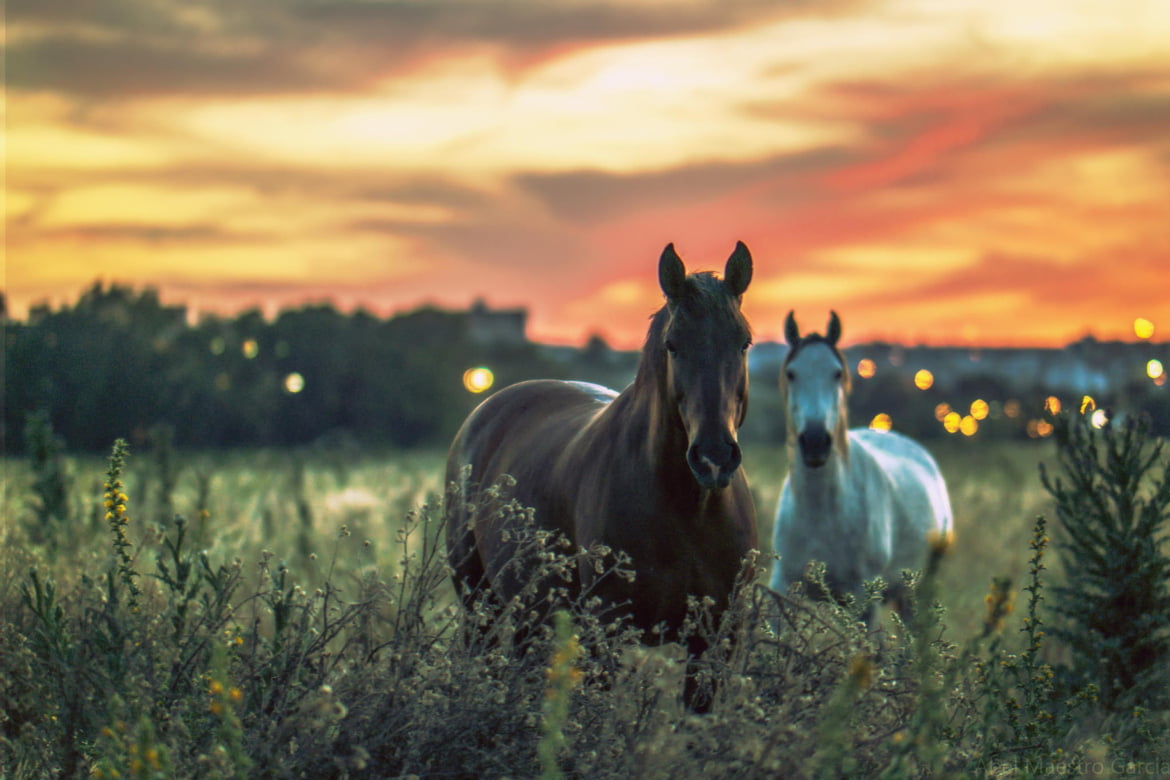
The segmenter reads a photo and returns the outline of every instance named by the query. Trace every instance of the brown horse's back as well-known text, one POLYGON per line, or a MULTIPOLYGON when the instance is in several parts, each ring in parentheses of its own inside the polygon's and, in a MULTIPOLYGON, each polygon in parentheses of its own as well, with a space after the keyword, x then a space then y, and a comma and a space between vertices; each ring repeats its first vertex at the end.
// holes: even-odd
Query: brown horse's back
POLYGON ((481 494, 507 474, 515 483, 503 492, 506 498, 515 499, 520 506, 533 509, 536 525, 573 539, 572 516, 567 497, 554 486, 550 471, 586 427, 617 394, 596 385, 555 380, 533 380, 506 387, 483 402, 465 421, 448 452, 446 483, 459 485, 461 492, 448 511, 447 537, 450 562, 462 582, 474 588, 487 582, 504 598, 511 597, 518 586, 513 577, 500 577, 500 569, 514 557, 515 544, 496 526, 502 519, 495 511, 500 503, 487 501, 481 494))

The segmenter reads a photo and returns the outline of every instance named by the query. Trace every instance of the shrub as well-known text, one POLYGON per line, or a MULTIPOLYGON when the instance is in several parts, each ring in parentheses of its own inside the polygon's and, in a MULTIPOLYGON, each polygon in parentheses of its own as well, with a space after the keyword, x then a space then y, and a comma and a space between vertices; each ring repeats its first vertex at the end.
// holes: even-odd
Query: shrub
POLYGON ((1052 631, 1072 652, 1071 680, 1074 687, 1095 683, 1105 706, 1114 709, 1155 702, 1166 707, 1168 660, 1170 656, 1170 558, 1165 550, 1170 523, 1170 459, 1163 459, 1163 441, 1150 439, 1145 422, 1133 418, 1095 430, 1084 415, 1065 413, 1057 417, 1055 432, 1061 474, 1052 475, 1041 465, 1042 483, 1054 498, 1061 527, 1057 546, 1064 565, 1065 581, 1053 589, 1052 610, 1060 619, 1052 631))
MULTIPOLYGON (((0 570, 0 777, 322 777, 451 776, 956 777, 1070 775, 1098 760, 1119 768, 1164 760, 1169 727, 1164 703, 1130 694, 1131 710, 1101 711, 1092 685, 1060 677, 1045 604, 1059 600, 1045 579, 1049 529, 1042 518, 1034 526, 1027 580, 1018 589, 1029 596, 1016 615, 1011 582, 993 578, 982 627, 969 637, 950 637, 939 572, 954 562, 939 547, 923 571, 904 574, 916 597, 909 626, 892 614, 882 629, 869 630, 864 619, 882 584, 845 603, 813 601, 800 592, 774 593, 755 581, 752 559, 729 608, 716 623, 703 603, 694 603, 686 630, 704 636, 711 647, 694 670, 712 693, 710 713, 696 716, 684 707, 685 644, 646 641, 623 620, 607 620, 591 597, 559 601, 556 619, 519 601, 501 605, 482 599, 466 609, 455 600, 445 553, 442 502, 430 500, 407 511, 388 560, 344 525, 324 540, 315 527, 330 516, 309 475, 275 505, 263 543, 288 552, 288 564, 267 550, 248 562, 223 557, 223 548, 200 549, 198 536, 219 540, 237 531, 214 513, 225 495, 206 473, 190 470, 198 523, 178 517, 151 526, 127 495, 144 495, 134 475, 162 480, 155 468, 126 473, 120 447, 92 504, 114 516, 53 561, 12 533, 0 570)), ((583 564, 628 577, 627 563, 605 549, 579 550, 530 527, 516 536, 528 559, 539 563, 532 583, 561 582, 583 564)), ((288 463, 282 459, 265 485, 285 485, 288 463)), ((529 516, 524 508, 503 500, 499 510, 529 516)))

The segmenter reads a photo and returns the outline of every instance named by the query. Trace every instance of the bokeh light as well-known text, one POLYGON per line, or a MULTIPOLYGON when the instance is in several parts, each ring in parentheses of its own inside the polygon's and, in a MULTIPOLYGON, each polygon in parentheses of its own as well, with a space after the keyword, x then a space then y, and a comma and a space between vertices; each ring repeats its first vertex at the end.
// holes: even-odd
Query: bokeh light
POLYGON ((892 430, 892 419, 890 415, 886 413, 878 413, 870 422, 869 427, 874 430, 885 431, 892 430))
POLYGON ((1060 413, 1062 406, 1060 400, 1055 396, 1048 396, 1044 402, 1044 410, 1055 416, 1060 413))
POLYGON ((978 421, 972 416, 968 415, 968 416, 963 417, 959 424, 959 431, 964 435, 969 437, 974 435, 978 431, 979 425, 978 421))
POLYGON ((1021 405, 1019 401, 1015 399, 1010 399, 1004 403, 1003 410, 1005 416, 1013 419, 1018 417, 1021 412, 1021 405))
POLYGON ((944 421, 947 416, 952 413, 952 407, 947 403, 943 402, 936 405, 934 412, 936 419, 941 422, 944 421))
POLYGON ((1099 429, 1104 427, 1109 422, 1109 416, 1105 409, 1101 408, 1097 408, 1092 413, 1090 420, 1091 423, 1094 427, 1099 429))
POLYGON ((1027 435, 1032 438, 1044 438, 1051 435, 1054 429, 1053 425, 1045 420, 1032 419, 1028 421, 1026 428, 1027 435))
POLYGON ((959 432, 962 416, 957 412, 952 411, 945 415, 944 419, 942 421, 944 428, 947 432, 953 434, 959 432))
POLYGON ((290 394, 296 394, 301 392, 305 386, 305 381, 303 376, 298 372, 291 372, 285 378, 283 384, 285 391, 290 394))
POLYGON ((1165 375, 1165 370, 1161 361, 1157 359, 1150 359, 1146 365, 1146 373, 1149 378, 1156 380, 1165 375))
POLYGON ((914 383, 917 388, 921 390, 927 390, 934 384, 934 378, 932 372, 926 369, 921 369, 914 375, 914 383))
POLYGON ((1133 327, 1135 335, 1138 339, 1148 340, 1154 335, 1155 329, 1154 323, 1148 319, 1143 317, 1139 317, 1134 320, 1133 327))
POLYGON ((859 361, 857 368, 857 373, 860 378, 867 379, 874 376, 876 372, 876 365, 873 360, 866 358, 859 361))
POLYGON ((494 384, 494 376, 491 370, 485 367, 471 368, 464 372, 463 377, 463 382, 465 387, 469 392, 476 393, 481 393, 489 389, 494 384))
POLYGON ((970 415, 973 419, 978 421, 986 419, 989 415, 990 409, 988 402, 982 399, 977 399, 970 404, 970 415))
POLYGON ((241 351, 245 358, 250 360, 256 358, 259 353, 259 347, 258 342, 254 339, 247 339, 242 342, 241 351))

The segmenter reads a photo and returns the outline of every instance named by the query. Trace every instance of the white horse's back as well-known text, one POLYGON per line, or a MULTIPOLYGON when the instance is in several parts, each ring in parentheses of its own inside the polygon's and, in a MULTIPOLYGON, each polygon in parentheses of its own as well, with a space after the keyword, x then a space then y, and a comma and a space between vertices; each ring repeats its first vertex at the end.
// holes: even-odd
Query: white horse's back
POLYGON ((895 514, 893 547, 897 561, 890 568, 916 568, 922 564, 923 546, 933 535, 945 540, 951 535, 953 522, 952 511, 946 484, 938 464, 930 453, 914 440, 895 432, 858 428, 849 431, 851 456, 862 457, 862 451, 875 462, 888 481, 884 489, 889 491, 895 514))

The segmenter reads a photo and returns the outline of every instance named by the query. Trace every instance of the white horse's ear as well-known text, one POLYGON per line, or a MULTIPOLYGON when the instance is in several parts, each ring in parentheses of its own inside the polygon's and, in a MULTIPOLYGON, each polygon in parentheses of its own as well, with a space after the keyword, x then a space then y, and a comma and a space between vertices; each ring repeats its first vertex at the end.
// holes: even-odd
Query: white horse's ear
POLYGON ((685 283, 686 273, 685 266, 673 247, 673 243, 669 243, 665 248, 661 256, 659 266, 659 277, 660 285, 668 300, 676 300, 681 297, 685 289, 685 283))
POLYGON ((841 334, 841 325, 839 317, 835 311, 831 311, 830 318, 826 334, 826 339, 830 344, 835 346, 840 338, 841 334))
POLYGON ((785 321, 785 337, 787 342, 790 347, 794 347, 800 342, 800 332, 794 316, 794 310, 790 310, 785 321))
POLYGON ((725 283, 732 294, 738 297, 742 295, 751 281, 753 269, 752 259, 749 250, 742 241, 737 241, 736 246, 729 258, 725 267, 724 276, 725 283))

